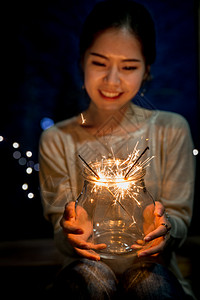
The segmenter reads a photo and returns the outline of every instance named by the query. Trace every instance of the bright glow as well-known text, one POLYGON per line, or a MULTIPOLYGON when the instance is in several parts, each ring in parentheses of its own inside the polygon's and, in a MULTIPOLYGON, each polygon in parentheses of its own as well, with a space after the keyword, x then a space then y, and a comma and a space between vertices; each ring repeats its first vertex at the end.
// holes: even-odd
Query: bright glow
POLYGON ((81 112, 81 116, 82 124, 85 124, 86 123, 86 119, 84 117, 82 113, 81 112))
POLYGON ((15 151, 13 154, 13 156, 15 159, 19 159, 21 157, 21 153, 19 151, 15 151))
POLYGON ((32 152, 31 151, 27 151, 26 154, 27 157, 31 157, 32 156, 32 152))
POLYGON ((195 156, 199 154, 199 151, 197 149, 193 149, 193 155, 195 156))
POLYGON ((28 198, 30 199, 34 198, 34 194, 30 192, 29 194, 28 192, 28 198))
MULTIPOLYGON (((141 183, 141 180, 145 174, 146 170, 144 170, 148 167, 151 160, 154 156, 146 158, 144 161, 140 161, 141 156, 140 152, 137 148, 138 143, 137 143, 132 153, 128 155, 127 159, 123 160, 115 158, 114 153, 112 159, 103 156, 101 160, 90 164, 88 168, 86 164, 85 174, 88 180, 91 180, 94 184, 92 191, 97 193, 99 189, 106 188, 113 197, 113 204, 119 203, 121 206, 121 200, 127 196, 131 198, 136 201, 137 205, 141 206, 137 199, 137 195, 143 187, 141 183), (95 177, 95 173, 97 176, 95 177)), ((145 153, 144 151, 141 153, 145 153)))
POLYGON ((22 186, 23 191, 24 190, 27 190, 28 188, 28 184, 26 183, 25 182, 22 186))
POLYGON ((2 136, 0 136, 0 141, 1 143, 4 139, 4 137, 2 136))
POLYGON ((27 175, 28 174, 31 174, 33 170, 31 167, 28 167, 26 170, 27 175))
POLYGON ((20 145, 18 144, 20 143, 14 142, 13 144, 13 148, 19 148, 20 145))

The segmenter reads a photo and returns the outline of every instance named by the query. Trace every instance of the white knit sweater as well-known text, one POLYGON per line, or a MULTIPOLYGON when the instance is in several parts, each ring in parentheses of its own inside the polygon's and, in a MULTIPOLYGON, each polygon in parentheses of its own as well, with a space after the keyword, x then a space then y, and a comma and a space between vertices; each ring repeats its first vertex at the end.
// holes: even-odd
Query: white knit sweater
MULTIPOLYGON (((54 227, 54 231, 56 244, 59 249, 66 257, 66 264, 77 258, 72 248, 67 242, 59 225, 59 221, 63 213, 65 204, 70 201, 75 200, 82 189, 84 180, 81 173, 83 167, 82 163, 78 157, 78 153, 88 162, 94 161, 99 158, 114 153, 115 157, 123 158, 127 158, 128 154, 132 152, 136 144, 138 149, 143 150, 148 146, 150 150, 145 155, 150 157, 154 156, 147 170, 145 177, 146 187, 156 201, 161 201, 170 217, 170 221, 172 225, 171 234, 170 252, 183 243, 187 235, 187 230, 191 220, 193 204, 194 180, 195 171, 192 140, 189 127, 186 120, 181 116, 174 113, 155 110, 151 111, 132 104, 120 122, 117 114, 109 118, 106 123, 101 126, 95 134, 91 134, 81 125, 77 121, 77 116, 58 123, 54 126, 44 131, 41 136, 40 145, 40 179, 42 199, 44 211, 44 216, 51 221, 54 227)), ((168 266, 176 275, 188 294, 190 292, 187 285, 181 276, 176 263, 173 252, 168 266)))

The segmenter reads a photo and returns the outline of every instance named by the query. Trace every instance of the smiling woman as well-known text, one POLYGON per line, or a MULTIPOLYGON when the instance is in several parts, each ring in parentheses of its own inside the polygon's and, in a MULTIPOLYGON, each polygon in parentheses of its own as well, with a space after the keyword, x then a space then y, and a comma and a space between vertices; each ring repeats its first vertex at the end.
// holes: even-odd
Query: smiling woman
POLYGON ((82 56, 82 68, 84 76, 84 85, 89 96, 92 100, 87 111, 84 111, 84 115, 87 120, 87 128, 90 133, 97 131, 100 124, 105 122, 107 118, 107 114, 113 113, 117 111, 125 109, 126 104, 136 95, 142 84, 148 76, 150 70, 150 66, 146 64, 146 60, 141 51, 141 45, 138 39, 132 34, 128 28, 125 27, 121 28, 110 28, 104 31, 104 33, 99 35, 86 51, 84 56, 82 56))
MULTIPOLYGON (((59 275, 53 288, 55 296, 61 296, 67 291, 77 299, 110 299, 118 293, 121 297, 136 299, 186 299, 186 295, 193 297, 190 287, 180 274, 174 255, 175 250, 182 244, 187 235, 187 231, 192 216, 194 181, 194 158, 192 153, 193 145, 189 127, 186 120, 178 114, 156 110, 152 110, 137 106, 134 102, 143 83, 147 79, 150 72, 150 67, 155 59, 155 33, 154 22, 145 7, 133 1, 118 1, 108 0, 97 4, 87 18, 82 33, 80 41, 80 57, 85 89, 90 99, 89 107, 80 114, 56 124, 43 132, 40 142, 40 180, 45 217, 53 223, 56 246, 66 257, 66 266, 59 275), (140 148, 132 164, 137 162, 142 154, 145 160, 146 153, 140 154, 141 149, 148 149, 150 157, 155 156, 145 175, 145 185, 155 202, 155 208, 152 222, 156 227, 147 232, 142 242, 149 241, 151 246, 138 251, 134 262, 127 257, 123 258, 116 256, 110 261, 99 255, 95 250, 99 250, 102 246, 87 241, 88 233, 92 231, 92 224, 86 211, 74 203, 79 199, 83 185, 83 178, 81 174, 82 165, 78 157, 82 157, 87 163, 97 162, 101 164, 103 159, 112 157, 116 159, 125 160, 136 148, 136 144, 140 148)), ((143 228, 149 219, 147 212, 142 218, 143 228)))
POLYGON ((97 37, 85 54, 83 60, 83 65, 84 81, 85 87, 90 98, 93 100, 87 113, 88 117, 91 121, 91 117, 95 115, 95 120, 99 125, 99 118, 101 111, 108 110, 113 111, 121 108, 125 105, 135 96, 147 74, 149 67, 145 65, 145 59, 141 52, 141 45, 137 38, 125 28, 113 28, 105 30, 105 32, 97 37))

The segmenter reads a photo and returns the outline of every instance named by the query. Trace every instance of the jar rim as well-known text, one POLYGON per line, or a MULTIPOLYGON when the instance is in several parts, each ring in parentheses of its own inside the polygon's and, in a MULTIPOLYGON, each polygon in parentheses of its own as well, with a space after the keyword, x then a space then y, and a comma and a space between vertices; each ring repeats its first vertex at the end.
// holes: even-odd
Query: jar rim
POLYGON ((92 162, 88 164, 94 172, 93 174, 90 169, 86 167, 84 167, 82 174, 85 179, 90 182, 113 184, 120 183, 125 181, 130 182, 134 181, 135 182, 141 181, 145 175, 146 174, 146 170, 139 164, 136 165, 130 173, 130 174, 126 179, 126 175, 131 168, 134 162, 131 163, 127 161, 120 159, 113 159, 107 158, 109 159, 103 159, 100 161, 92 162), (96 173, 99 177, 95 176, 96 173))

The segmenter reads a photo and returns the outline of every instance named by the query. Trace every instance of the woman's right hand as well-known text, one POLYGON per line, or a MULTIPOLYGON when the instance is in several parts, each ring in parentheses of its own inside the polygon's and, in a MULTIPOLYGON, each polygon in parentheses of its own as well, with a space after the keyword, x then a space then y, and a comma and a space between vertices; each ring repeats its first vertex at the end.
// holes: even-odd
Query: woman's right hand
POLYGON ((95 244, 87 241, 92 234, 93 230, 92 224, 88 217, 87 212, 80 206, 75 207, 75 202, 73 201, 68 203, 65 207, 65 209, 62 217, 60 223, 64 233, 68 239, 69 243, 73 246, 76 252, 81 256, 94 260, 100 260, 100 256, 93 250, 100 250, 106 248, 106 244, 95 244))

